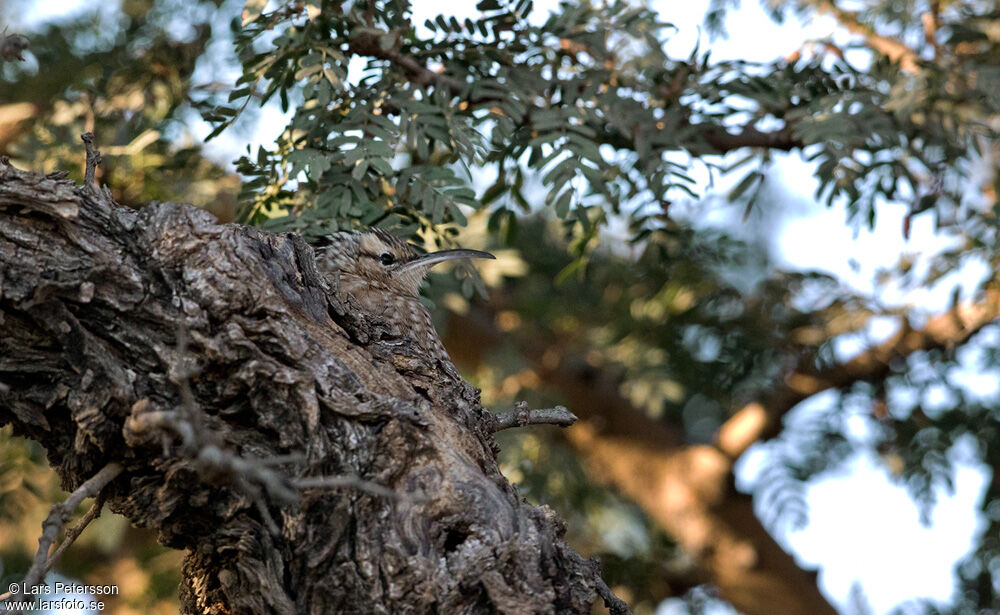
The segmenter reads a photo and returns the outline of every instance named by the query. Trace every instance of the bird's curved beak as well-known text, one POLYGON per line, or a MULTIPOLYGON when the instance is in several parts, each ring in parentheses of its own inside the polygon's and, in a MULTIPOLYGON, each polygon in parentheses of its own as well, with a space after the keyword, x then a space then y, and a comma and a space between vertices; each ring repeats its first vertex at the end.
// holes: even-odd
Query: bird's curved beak
POLYGON ((484 251, 468 249, 448 249, 425 254, 405 264, 402 269, 428 268, 434 265, 447 260, 470 258, 493 259, 497 258, 493 254, 484 251))

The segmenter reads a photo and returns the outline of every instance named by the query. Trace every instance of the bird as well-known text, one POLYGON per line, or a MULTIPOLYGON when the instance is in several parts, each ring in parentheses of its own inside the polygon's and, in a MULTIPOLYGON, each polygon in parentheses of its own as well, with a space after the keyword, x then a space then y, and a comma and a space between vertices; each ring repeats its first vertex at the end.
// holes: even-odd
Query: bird
POLYGON ((372 229, 365 231, 347 231, 325 236, 316 247, 316 263, 318 272, 343 293, 353 298, 368 319, 383 323, 391 336, 413 340, 434 359, 444 361, 446 366, 451 366, 451 360, 433 325, 430 313, 419 298, 420 288, 426 275, 434 265, 453 259, 495 259, 495 255, 484 251, 468 249, 449 249, 425 253, 384 229, 372 229))

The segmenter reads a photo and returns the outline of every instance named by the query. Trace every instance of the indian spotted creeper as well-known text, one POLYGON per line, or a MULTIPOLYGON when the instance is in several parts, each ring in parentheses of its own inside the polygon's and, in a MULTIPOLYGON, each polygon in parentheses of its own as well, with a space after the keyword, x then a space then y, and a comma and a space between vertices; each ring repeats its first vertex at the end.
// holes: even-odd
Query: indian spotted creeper
POLYGON ((450 363, 450 359, 432 323, 431 316, 419 298, 419 289, 425 276, 434 265, 448 260, 466 258, 495 258, 492 254, 478 250, 454 249, 422 254, 414 247, 384 230, 376 229, 369 231, 336 233, 327 237, 317 249, 317 265, 319 272, 329 277, 339 277, 339 289, 356 300, 367 317, 385 324, 390 335, 413 340, 434 358, 450 363))

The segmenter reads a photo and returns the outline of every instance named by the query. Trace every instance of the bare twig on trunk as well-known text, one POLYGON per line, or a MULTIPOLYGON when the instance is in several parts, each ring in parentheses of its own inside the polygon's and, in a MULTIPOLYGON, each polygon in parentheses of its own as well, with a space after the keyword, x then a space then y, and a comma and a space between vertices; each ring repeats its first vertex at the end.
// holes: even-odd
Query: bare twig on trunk
POLYGON ((122 472, 123 467, 120 463, 114 462, 107 465, 70 494, 66 500, 53 506, 50 513, 42 525, 43 530, 33 562, 16 592, 8 592, 0 596, 0 600, 10 599, 17 602, 27 589, 38 585, 44 581, 45 576, 54 564, 59 555, 76 539, 83 530, 99 513, 101 490, 122 472), (86 499, 94 496, 98 500, 77 526, 68 531, 63 543, 50 557, 49 552, 57 537, 59 532, 70 520, 77 507, 86 499))
POLYGON ((565 427, 571 426, 578 420, 576 415, 563 406, 556 406, 552 408, 538 409, 529 409, 527 403, 522 401, 517 403, 514 411, 494 414, 493 432, 536 424, 550 424, 565 427))

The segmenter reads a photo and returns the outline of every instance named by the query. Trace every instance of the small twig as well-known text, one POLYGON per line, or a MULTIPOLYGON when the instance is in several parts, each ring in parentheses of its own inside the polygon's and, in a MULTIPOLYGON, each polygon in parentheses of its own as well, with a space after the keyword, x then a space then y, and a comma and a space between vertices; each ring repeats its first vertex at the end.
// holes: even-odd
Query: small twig
POLYGON ((600 575, 601 574, 597 574, 597 593, 602 599, 609 611, 610 615, 631 615, 630 608, 626 602, 616 596, 600 575))
POLYGON ((94 183, 96 167, 102 163, 102 157, 100 151, 94 148, 94 134, 91 132, 86 132, 80 136, 85 145, 86 151, 86 163, 84 183, 86 187, 92 190, 96 189, 94 183))
POLYGON ((538 409, 529 409, 526 402, 515 403, 515 411, 495 414, 491 431, 496 432, 507 429, 535 424, 551 424, 566 427, 575 423, 579 418, 563 406, 556 406, 552 408, 538 409))
POLYGON ((103 492, 97 494, 94 503, 77 524, 67 530, 63 540, 49 557, 46 563, 46 569, 50 571, 62 554, 79 536, 90 523, 100 515, 103 508, 104 502, 103 492))
MULTIPOLYGON (((102 489, 122 472, 123 468, 119 463, 113 462, 108 464, 69 495, 67 499, 53 506, 50 513, 42 525, 43 530, 34 559, 17 592, 10 592, 0 595, 0 600, 18 600, 23 594, 23 589, 39 585, 65 547, 58 548, 50 558, 49 551, 55 541, 59 531, 72 517, 73 513, 82 501, 90 497, 98 497, 102 489)), ((67 532, 66 542, 72 542, 97 514, 95 511, 92 517, 93 508, 83 518, 79 524, 67 532)), ((94 502, 96 507, 101 502, 94 502)))
POLYGON ((368 481, 355 476, 321 476, 317 477, 305 477, 293 479, 292 484, 299 489, 320 488, 352 488, 390 499, 395 500, 404 500, 414 502, 428 501, 430 498, 424 494, 401 493, 374 482, 368 481))
POLYGON ((425 87, 431 85, 442 88, 453 96, 459 95, 465 88, 466 84, 455 78, 431 70, 413 58, 400 52, 397 44, 387 49, 382 48, 382 37, 392 32, 376 30, 370 30, 360 33, 349 42, 349 51, 354 54, 373 57, 390 61, 400 67, 415 84, 425 87))

